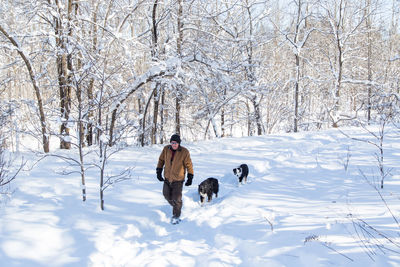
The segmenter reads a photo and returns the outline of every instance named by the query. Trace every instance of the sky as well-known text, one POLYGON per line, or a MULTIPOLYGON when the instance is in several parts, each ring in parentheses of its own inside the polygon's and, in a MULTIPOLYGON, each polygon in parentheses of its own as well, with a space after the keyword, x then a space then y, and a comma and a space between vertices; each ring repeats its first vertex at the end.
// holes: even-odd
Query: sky
MULTIPOLYGON (((183 136, 182 145, 189 149, 194 167, 194 183, 183 190, 182 221, 177 225, 170 224, 172 210, 162 195, 162 183, 157 180, 155 170, 162 145, 143 147, 130 146, 114 155, 108 162, 107 175, 113 175, 127 168, 132 168, 130 179, 113 185, 105 190, 105 211, 100 210, 98 170, 92 169, 87 170, 87 202, 81 200, 80 174, 63 175, 62 171, 75 169, 57 157, 47 157, 38 162, 38 155, 25 151, 18 154, 29 161, 12 185, 13 192, 7 199, 3 197, 0 209, 0 266, 277 266, 400 266, 400 238, 399 234, 400 206, 400 177, 397 167, 400 157, 399 129, 391 128, 384 136, 384 167, 392 173, 385 178, 383 190, 378 188, 379 176, 375 154, 378 148, 365 142, 353 140, 335 129, 325 131, 228 138, 194 142, 186 142, 183 136), (197 190, 198 184, 209 177, 218 178, 220 190, 218 197, 201 207, 197 190), (231 170, 244 162, 250 169, 248 183, 240 185, 231 170)), ((341 129, 351 137, 375 142, 372 135, 359 128, 341 129)), ((58 151, 56 153, 76 157, 77 151, 58 151)), ((94 152, 87 160, 96 160, 94 152)))

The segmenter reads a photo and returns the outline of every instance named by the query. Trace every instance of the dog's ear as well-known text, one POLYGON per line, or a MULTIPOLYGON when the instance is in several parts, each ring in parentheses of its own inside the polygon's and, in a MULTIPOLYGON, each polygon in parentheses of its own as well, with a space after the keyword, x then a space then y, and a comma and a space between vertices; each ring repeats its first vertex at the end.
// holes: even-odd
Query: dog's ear
POLYGON ((236 168, 234 168, 233 171, 234 174, 236 174, 236 168))

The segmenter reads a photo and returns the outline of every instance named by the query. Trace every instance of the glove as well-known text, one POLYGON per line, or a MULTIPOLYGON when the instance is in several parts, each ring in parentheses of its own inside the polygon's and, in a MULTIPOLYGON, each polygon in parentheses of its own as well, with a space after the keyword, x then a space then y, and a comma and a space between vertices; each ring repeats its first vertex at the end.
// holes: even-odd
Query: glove
POLYGON ((190 186, 192 183, 193 178, 193 174, 188 173, 187 176, 187 180, 185 184, 185 186, 190 186))
POLYGON ((164 177, 163 179, 161 172, 162 174, 162 168, 156 168, 157 178, 159 181, 164 181, 164 177))

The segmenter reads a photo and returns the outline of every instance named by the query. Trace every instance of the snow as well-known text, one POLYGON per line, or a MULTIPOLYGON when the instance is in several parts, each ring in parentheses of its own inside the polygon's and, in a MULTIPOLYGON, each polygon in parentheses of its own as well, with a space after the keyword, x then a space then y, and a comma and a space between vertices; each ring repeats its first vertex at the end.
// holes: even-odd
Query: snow
MULTIPOLYGON (((99 205, 98 174, 95 169, 88 170, 86 179, 87 201, 81 202, 80 174, 64 176, 59 173, 66 163, 59 158, 49 157, 38 162, 33 169, 22 172, 12 184, 15 190, 9 200, 0 207, 0 266, 272 266, 400 266, 399 227, 377 193, 360 174, 361 169, 370 181, 377 180, 377 164, 374 155, 376 149, 373 145, 349 139, 335 129, 330 131, 219 139, 189 143, 182 143, 191 153, 195 173, 192 187, 184 187, 182 221, 177 225, 170 225, 171 209, 162 196, 162 184, 156 179, 155 168, 162 145, 140 148, 131 146, 110 158, 108 170, 117 173, 127 167, 134 167, 132 179, 116 184, 105 191, 105 210, 101 211, 99 205), (209 176, 219 179, 220 189, 218 197, 201 207, 196 186, 209 176), (248 184, 239 185, 231 169, 243 163, 248 164, 250 169, 248 184), (372 231, 362 233, 360 227, 369 225, 389 238, 393 243, 372 231), (347 170, 344 165, 349 154, 350 158, 347 170)), ((394 169, 391 176, 387 177, 381 193, 394 215, 398 217, 400 210, 400 177, 394 169)), ((385 137, 385 163, 388 168, 395 168, 400 158, 398 133, 393 128, 385 137)), ((369 134, 360 129, 350 128, 344 132, 357 138, 373 140, 369 134)), ((24 158, 29 158, 32 165, 37 157, 26 152, 24 158)), ((72 155, 77 151, 61 151, 72 155)))

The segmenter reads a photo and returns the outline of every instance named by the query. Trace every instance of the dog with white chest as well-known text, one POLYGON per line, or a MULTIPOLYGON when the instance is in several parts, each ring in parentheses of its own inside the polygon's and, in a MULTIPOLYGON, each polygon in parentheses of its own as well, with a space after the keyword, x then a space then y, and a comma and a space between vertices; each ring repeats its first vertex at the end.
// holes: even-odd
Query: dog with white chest
POLYGON ((200 201, 203 206, 203 202, 204 203, 206 196, 207 198, 209 203, 212 199, 212 195, 215 194, 216 197, 218 197, 219 185, 218 180, 215 178, 209 177, 211 178, 208 178, 199 184, 198 188, 198 192, 200 196, 200 201))
POLYGON ((249 173, 249 169, 247 164, 241 164, 241 165, 233 169, 233 173, 238 177, 239 183, 243 183, 242 184, 247 182, 247 178, 249 173))

